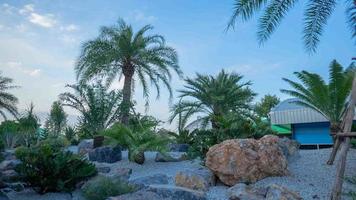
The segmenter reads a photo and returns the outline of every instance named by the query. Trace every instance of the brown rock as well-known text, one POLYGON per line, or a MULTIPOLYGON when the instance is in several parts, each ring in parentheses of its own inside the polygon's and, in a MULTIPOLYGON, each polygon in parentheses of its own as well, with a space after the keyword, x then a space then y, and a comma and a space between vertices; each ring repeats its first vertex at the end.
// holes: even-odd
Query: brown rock
POLYGON ((193 170, 189 170, 181 171, 176 174, 175 181, 175 185, 195 190, 208 191, 209 187, 215 185, 215 177, 213 173, 209 170, 204 168, 199 168, 201 169, 193 170))
POLYGON ((278 144, 279 139, 277 136, 267 135, 259 140, 251 139, 241 139, 227 140, 219 144, 212 146, 209 150, 206 157, 206 166, 214 172, 224 184, 232 186, 238 183, 252 183, 270 176, 282 176, 288 174, 287 165, 287 160, 278 144))

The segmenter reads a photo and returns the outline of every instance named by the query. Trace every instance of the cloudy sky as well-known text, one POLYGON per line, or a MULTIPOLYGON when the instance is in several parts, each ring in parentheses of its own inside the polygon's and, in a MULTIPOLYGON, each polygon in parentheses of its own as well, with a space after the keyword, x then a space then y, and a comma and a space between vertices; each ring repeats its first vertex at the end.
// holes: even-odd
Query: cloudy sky
MULTIPOLYGON (((93 0, 78 1, 66 0, 45 0, 29 1, 13 0, 9 1, 0 0, 0 69, 5 76, 11 77, 20 88, 12 91, 20 99, 19 109, 25 109, 31 101, 35 104, 37 112, 48 112, 52 102, 56 100, 59 93, 65 91, 64 84, 75 83, 73 67, 82 43, 97 36, 100 26, 113 24, 121 17, 136 28, 151 23, 155 28, 152 32, 164 35, 169 45, 173 46, 179 52, 180 64, 185 76, 193 76, 196 72, 206 74, 215 74, 223 69, 240 73, 253 82, 253 88, 259 95, 257 100, 263 95, 268 93, 277 95, 284 99, 288 97, 278 91, 288 86, 281 80, 282 77, 293 78, 292 73, 305 69, 315 72, 327 77, 328 65, 332 59, 336 59, 342 64, 346 66, 350 63, 352 56, 356 56, 356 49, 345 22, 344 6, 340 5, 329 21, 316 54, 310 55, 305 52, 301 38, 304 1, 295 6, 269 41, 264 46, 259 46, 256 39, 256 20, 238 25, 234 31, 225 32, 226 25, 231 13, 233 0, 214 1, 196 0, 154 0, 148 1, 130 0, 109 0, 105 1, 93 0)), ((156 100, 154 90, 152 90, 151 106, 148 112, 162 120, 166 120, 168 116, 169 104, 167 93, 163 92, 160 100, 156 100)), ((137 86, 134 98, 138 103, 138 110, 144 112, 144 104, 141 88, 137 86)), ((175 78, 172 83, 174 89, 181 89, 183 82, 175 78)), ((118 83, 112 87, 121 87, 118 83)), ((66 110, 73 115, 73 110, 66 110)))

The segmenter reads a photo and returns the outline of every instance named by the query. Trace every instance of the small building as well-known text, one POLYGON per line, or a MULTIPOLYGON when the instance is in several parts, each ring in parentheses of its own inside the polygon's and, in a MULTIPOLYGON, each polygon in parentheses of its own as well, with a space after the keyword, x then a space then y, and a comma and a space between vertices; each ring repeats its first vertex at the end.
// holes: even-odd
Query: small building
POLYGON ((288 99, 279 103, 278 105, 271 109, 270 116, 272 128, 274 130, 280 135, 284 135, 296 140, 302 145, 317 145, 318 147, 321 145, 332 145, 333 141, 330 132, 330 123, 323 115, 316 111, 312 109, 295 103, 297 99, 288 99))

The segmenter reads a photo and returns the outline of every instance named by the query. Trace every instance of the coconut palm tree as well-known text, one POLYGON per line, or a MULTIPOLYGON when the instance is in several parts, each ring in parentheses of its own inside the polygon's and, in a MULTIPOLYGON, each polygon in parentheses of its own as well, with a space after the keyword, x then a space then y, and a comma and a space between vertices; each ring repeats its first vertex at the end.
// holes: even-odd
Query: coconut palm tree
POLYGON ((122 101, 122 93, 118 90, 114 90, 108 91, 108 89, 100 83, 90 85, 66 85, 70 88, 75 92, 67 92, 60 94, 59 98, 63 106, 68 106, 73 108, 78 111, 81 115, 79 118, 79 127, 80 131, 86 133, 86 137, 92 137, 101 131, 109 127, 119 120, 120 114, 120 105, 122 101))
POLYGON ((12 85, 13 79, 6 77, 2 76, 0 71, 0 114, 5 120, 7 119, 6 112, 7 112, 14 116, 15 117, 17 117, 18 113, 18 111, 16 105, 18 103, 18 99, 12 94, 7 91, 11 89, 17 88, 17 86, 12 85))
MULTIPOLYGON (((233 14, 227 28, 234 27, 238 19, 242 19, 243 21, 247 21, 253 17, 257 12, 264 8, 265 8, 262 15, 259 20, 258 29, 257 33, 260 44, 266 42, 288 12, 299 0, 235 0, 233 14)), ((304 25, 303 36, 305 47, 310 53, 315 51, 320 40, 319 39, 323 32, 324 26, 326 25, 329 18, 334 11, 337 4, 342 3, 334 0, 309 0, 307 3, 306 9, 304 13, 304 25)), ((351 31, 352 37, 356 38, 356 0, 346 0, 342 2, 346 5, 347 22, 351 31)))
POLYGON ((207 125, 210 121, 212 128, 216 129, 219 128, 218 119, 230 112, 234 112, 242 114, 250 109, 250 104, 255 95, 249 87, 252 82, 241 82, 243 77, 241 75, 233 73, 229 74, 223 70, 216 76, 209 76, 198 74, 196 78, 192 79, 188 78, 184 81, 186 82, 185 89, 179 91, 181 100, 171 108, 172 114, 170 118, 171 123, 179 114, 183 114, 180 117, 182 121, 186 121, 194 115, 200 114, 205 115, 198 120, 200 124, 207 125), (191 99, 189 101, 185 98, 191 99))
POLYGON ((346 70, 334 59, 329 66, 329 83, 325 82, 320 75, 304 71, 294 73, 301 83, 296 82, 285 78, 283 80, 287 82, 293 89, 288 90, 283 88, 281 92, 297 98, 296 103, 310 108, 320 113, 330 121, 330 129, 333 134, 340 130, 340 122, 352 87, 352 83, 354 76, 354 66, 352 65, 346 70))
POLYGON ((179 68, 177 53, 173 48, 166 45, 164 37, 156 34, 152 35, 147 35, 148 31, 154 29, 149 24, 134 32, 133 28, 120 19, 116 25, 108 27, 102 27, 98 38, 89 41, 84 44, 82 48, 82 52, 75 68, 78 78, 82 83, 97 77, 106 78, 107 84, 111 84, 117 77, 120 81, 124 77, 122 111, 122 123, 128 125, 130 107, 132 106, 132 90, 134 86, 134 80, 138 81, 143 86, 143 95, 146 100, 146 105, 148 105, 149 90, 148 85, 148 80, 154 85, 157 91, 157 99, 160 94, 160 83, 164 84, 172 97, 172 91, 169 83, 172 76, 170 69, 173 69, 180 77, 182 73, 179 68))

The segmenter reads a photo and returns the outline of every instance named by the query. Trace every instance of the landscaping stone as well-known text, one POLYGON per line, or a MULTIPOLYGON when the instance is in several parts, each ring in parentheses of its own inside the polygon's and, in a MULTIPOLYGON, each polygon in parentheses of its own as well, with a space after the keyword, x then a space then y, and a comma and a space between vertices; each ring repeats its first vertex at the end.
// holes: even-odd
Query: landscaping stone
POLYGON ((3 152, 1 152, 4 158, 4 160, 12 160, 16 159, 15 152, 15 150, 6 150, 3 152))
POLYGON ((153 175, 144 177, 137 178, 129 181, 129 183, 133 185, 138 189, 140 189, 148 187, 149 185, 153 185, 157 184, 161 185, 164 184, 168 184, 169 182, 169 177, 165 174, 157 174, 153 175))
POLYGON ((171 200, 169 199, 160 197, 159 195, 153 192, 151 192, 143 190, 139 190, 139 191, 132 193, 130 193, 114 197, 110 197, 106 200, 171 200))
POLYGON ((238 183, 253 183, 264 178, 272 176, 283 176, 288 174, 287 164, 287 160, 278 144, 279 138, 273 135, 267 135, 258 140, 252 139, 239 139, 227 140, 210 148, 206 156, 206 166, 214 172, 224 184, 232 186, 238 183))
POLYGON ((6 183, 11 182, 15 182, 20 179, 19 175, 15 170, 11 169, 12 170, 9 170, 1 171, 0 174, 1 172, 0 176, 1 180, 6 183))
POLYGON ((19 192, 24 190, 25 188, 25 184, 20 182, 15 182, 17 183, 10 183, 6 184, 8 188, 9 188, 14 191, 19 192))
POLYGON ((291 191, 284 187, 274 184, 272 184, 266 187, 255 187, 251 185, 247 185, 243 183, 240 183, 228 189, 229 200, 302 200, 302 198, 296 193, 291 191))
POLYGON ((99 147, 94 149, 89 152, 89 160, 92 161, 102 162, 109 163, 113 163, 121 160, 122 159, 122 155, 121 148, 118 146, 114 147, 110 147, 106 146, 108 147, 99 147))
POLYGON ((130 168, 118 168, 117 170, 116 168, 116 173, 112 174, 116 177, 119 177, 124 180, 128 180, 129 179, 131 174, 132 174, 132 169, 130 168))
POLYGON ((22 163, 21 162, 21 161, 17 159, 14 159, 10 160, 5 160, 0 163, 0 171, 4 171, 8 170, 15 169, 16 166, 22 163))
POLYGON ((174 152, 187 152, 189 148, 189 145, 187 144, 178 144, 172 143, 167 147, 169 147, 169 151, 174 152))
POLYGON ((205 168, 199 168, 201 169, 193 170, 189 170, 181 171, 176 174, 175 181, 175 185, 195 190, 208 191, 209 187, 215 185, 215 175, 209 170, 205 168))
POLYGON ((168 152, 164 154, 157 152, 155 159, 156 162, 178 162, 180 161, 187 160, 187 155, 185 153, 177 152, 168 152))
POLYGON ((84 139, 86 140, 82 140, 78 145, 78 153, 82 155, 86 154, 87 153, 93 149, 93 139, 84 139))
POLYGON ((172 200, 205 200, 207 199, 205 193, 200 191, 193 190, 186 188, 168 185, 152 185, 147 188, 147 191, 152 192, 157 194, 161 197, 166 198, 172 200))
POLYGON ((304 199, 300 197, 300 195, 292 191, 291 191, 284 187, 274 184, 273 184, 268 187, 268 192, 267 192, 265 200, 301 200, 304 199))
POLYGON ((296 159, 300 157, 299 153, 299 149, 300 145, 296 140, 292 140, 286 137, 281 137, 283 138, 279 138, 278 143, 279 147, 281 148, 283 153, 288 160, 291 161, 296 159))

